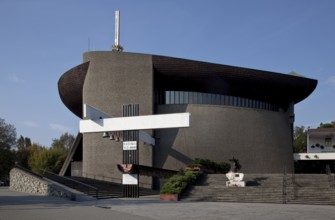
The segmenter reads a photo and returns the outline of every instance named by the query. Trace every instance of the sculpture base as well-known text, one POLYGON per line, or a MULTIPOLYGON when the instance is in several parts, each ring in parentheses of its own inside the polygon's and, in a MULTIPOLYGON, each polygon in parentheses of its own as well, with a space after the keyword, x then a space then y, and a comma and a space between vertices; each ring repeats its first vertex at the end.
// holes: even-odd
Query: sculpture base
POLYGON ((226 187, 245 187, 245 181, 226 181, 226 187))

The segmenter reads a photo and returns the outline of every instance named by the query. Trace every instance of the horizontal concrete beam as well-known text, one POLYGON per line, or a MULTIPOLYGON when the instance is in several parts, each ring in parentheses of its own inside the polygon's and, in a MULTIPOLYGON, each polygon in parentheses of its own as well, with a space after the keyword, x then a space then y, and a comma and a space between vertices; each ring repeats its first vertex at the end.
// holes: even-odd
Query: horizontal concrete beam
POLYGON ((165 114, 155 115, 139 116, 125 117, 111 118, 91 120, 89 119, 80 120, 80 125, 79 127, 80 133, 92 133, 101 132, 116 131, 139 130, 160 129, 190 127, 190 113, 176 113, 174 114, 165 114))
MULTIPOLYGON (((163 115, 136 116, 127 117, 113 118, 109 115, 85 103, 83 107, 84 116, 84 120, 80 120, 79 129, 81 133, 91 133, 106 132, 115 131, 138 130, 162 129, 169 128, 190 127, 190 113, 163 114, 163 115)), ((140 130, 139 135, 139 140, 152 145, 155 145, 155 139, 146 133, 140 130)))
MULTIPOLYGON (((111 118, 113 117, 87 104, 84 104, 83 107, 83 118, 93 120, 93 121, 99 119, 111 118)), ((139 132, 139 137, 140 141, 144 141, 143 142, 154 146, 155 144, 155 139, 153 138, 148 134, 142 131, 139 132)))

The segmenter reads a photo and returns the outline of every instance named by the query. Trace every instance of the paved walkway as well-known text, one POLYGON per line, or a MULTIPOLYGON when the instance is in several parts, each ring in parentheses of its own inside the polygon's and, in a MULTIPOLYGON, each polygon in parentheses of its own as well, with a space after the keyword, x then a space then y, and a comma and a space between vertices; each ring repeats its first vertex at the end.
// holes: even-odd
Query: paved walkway
POLYGON ((202 202, 163 202, 156 196, 143 197, 138 199, 120 199, 98 200, 85 201, 79 202, 50 197, 38 196, 22 193, 10 191, 7 187, 0 187, 0 220, 9 220, 13 219, 18 220, 34 220, 38 219, 57 220, 77 219, 84 220, 116 219, 129 220, 142 220, 146 219, 165 220, 171 219, 180 220, 187 220, 204 219, 208 220, 227 219, 234 220, 251 219, 260 220, 264 219, 269 220, 278 219, 293 220, 304 220, 313 219, 318 220, 335 219, 335 206, 306 205, 263 204, 243 203, 202 202))

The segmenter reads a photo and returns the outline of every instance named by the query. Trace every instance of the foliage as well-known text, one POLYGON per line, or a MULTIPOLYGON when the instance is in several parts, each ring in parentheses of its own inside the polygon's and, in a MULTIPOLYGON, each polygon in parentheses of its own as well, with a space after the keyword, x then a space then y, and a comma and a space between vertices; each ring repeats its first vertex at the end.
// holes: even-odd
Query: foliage
POLYGON ((195 158, 194 161, 188 166, 200 166, 207 169, 212 170, 216 173, 227 173, 230 169, 230 164, 225 162, 216 162, 212 160, 206 159, 195 158))
POLYGON ((52 146, 51 148, 47 148, 31 142, 30 138, 21 136, 16 140, 16 130, 14 126, 6 123, 4 119, 0 118, 0 179, 7 180, 8 178, 10 169, 14 166, 15 162, 19 165, 26 168, 31 169, 35 172, 40 173, 44 170, 47 170, 55 173, 59 172, 66 158, 69 149, 76 138, 72 135, 67 133, 63 134, 57 139, 53 139, 52 146), (17 151, 12 150, 13 147, 17 147, 17 151))
POLYGON ((17 141, 17 145, 18 149, 26 148, 32 145, 30 138, 26 137, 23 137, 21 134, 20 137, 17 141))
POLYGON ((185 189, 189 183, 194 183, 200 174, 198 171, 180 171, 175 175, 174 175, 165 181, 160 191, 161 194, 177 194, 181 193, 183 189, 185 189))
POLYGON ((35 172, 42 174, 44 170, 55 173, 59 173, 66 158, 70 147, 73 143, 75 139, 73 135, 68 133, 64 133, 58 138, 52 140, 52 144, 51 148, 43 147, 36 145, 30 150, 31 154, 30 158, 28 163, 30 168, 35 172))
POLYGON ((58 147, 66 149, 70 149, 71 146, 75 140, 75 139, 74 135, 70 134, 66 132, 67 133, 62 134, 59 139, 54 139, 53 138, 51 147, 54 148, 58 147))
POLYGON ((31 156, 29 160, 29 165, 32 170, 33 171, 37 173, 43 173, 44 170, 49 171, 54 173, 58 173, 60 170, 66 158, 68 151, 65 149, 61 147, 56 147, 48 148, 36 146, 36 147, 33 151, 31 156))
POLYGON ((329 123, 320 123, 319 129, 320 128, 335 128, 335 121, 333 121, 329 123))
POLYGON ((13 125, 9 124, 6 123, 4 119, 0 118, 0 147, 5 147, 9 148, 13 146, 15 146, 16 142, 16 129, 13 125))
POLYGON ((26 137, 23 137, 21 134, 20 137, 17 142, 17 150, 16 154, 17 158, 17 164, 25 168, 29 169, 29 167, 28 162, 31 155, 32 145, 30 138, 26 137))
POLYGON ((12 150, 8 148, 4 148, 0 147, 0 164, 1 162, 0 169, 0 180, 7 181, 9 178, 9 173, 12 167, 14 166, 15 162, 15 152, 12 150))
POLYGON ((293 148, 293 152, 296 153, 302 153, 307 152, 307 130, 304 126, 298 127, 296 126, 294 129, 294 133, 293 148))
POLYGON ((15 153, 12 149, 12 147, 14 147, 16 143, 16 130, 14 126, 10 124, 7 124, 4 119, 0 118, 0 170, 0 179, 5 180, 9 179, 8 178, 10 169, 12 168, 15 163, 15 153))

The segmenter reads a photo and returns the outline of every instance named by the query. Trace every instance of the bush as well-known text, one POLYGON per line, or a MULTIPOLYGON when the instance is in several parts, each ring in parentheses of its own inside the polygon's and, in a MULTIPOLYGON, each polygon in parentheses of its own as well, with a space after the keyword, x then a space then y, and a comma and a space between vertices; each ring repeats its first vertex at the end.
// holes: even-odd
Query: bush
POLYGON ((194 183, 198 177, 200 173, 197 171, 181 171, 174 175, 165 181, 160 191, 161 194, 178 194, 182 192, 182 190, 186 188, 189 183, 194 183))
POLYGON ((222 162, 218 163, 218 165, 217 172, 220 173, 225 173, 229 172, 229 171, 231 167, 229 163, 223 162, 222 162))
POLYGON ((194 160, 189 166, 199 166, 213 171, 216 173, 227 173, 230 169, 230 164, 225 162, 220 162, 218 163, 214 161, 208 159, 204 159, 196 158, 194 160))

